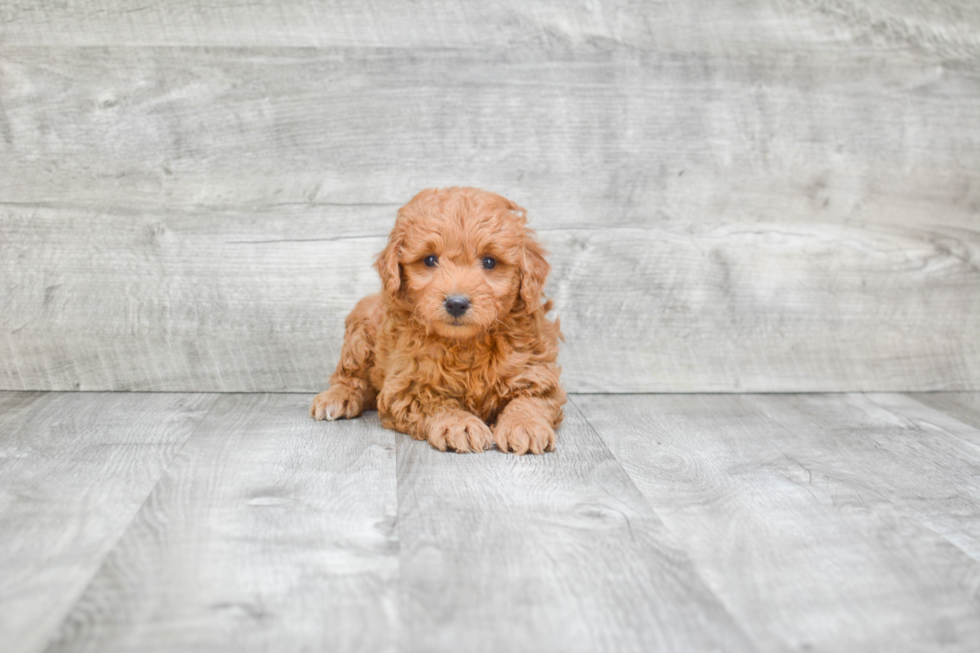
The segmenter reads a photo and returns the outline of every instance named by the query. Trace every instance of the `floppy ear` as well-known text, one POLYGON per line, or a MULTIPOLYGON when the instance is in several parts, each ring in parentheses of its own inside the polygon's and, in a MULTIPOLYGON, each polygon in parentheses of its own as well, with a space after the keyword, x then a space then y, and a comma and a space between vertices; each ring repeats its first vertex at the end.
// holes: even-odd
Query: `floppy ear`
POLYGON ((545 258, 545 251, 529 232, 525 237, 520 265, 520 297, 524 305, 524 309, 527 313, 531 313, 538 308, 547 276, 551 269, 545 258))
POLYGON ((401 267, 399 261, 402 245, 402 239, 400 231, 396 228, 391 233, 385 249, 380 252, 374 264, 381 278, 383 291, 386 296, 393 298, 397 295, 401 285, 401 267))

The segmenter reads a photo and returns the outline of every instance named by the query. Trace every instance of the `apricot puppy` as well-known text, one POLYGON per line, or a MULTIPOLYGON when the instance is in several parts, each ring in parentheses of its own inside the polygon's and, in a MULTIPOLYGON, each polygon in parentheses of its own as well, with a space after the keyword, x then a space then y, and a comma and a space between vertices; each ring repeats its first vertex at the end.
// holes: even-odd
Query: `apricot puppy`
POLYGON ((426 440, 439 451, 480 452, 496 444, 500 450, 520 454, 553 451, 566 397, 560 385, 556 361, 560 332, 558 323, 545 318, 552 301, 541 301, 549 266, 543 250, 526 224, 526 210, 499 195, 470 187, 423 190, 399 211, 387 244, 374 263, 382 280, 382 292, 361 299, 347 318, 341 358, 326 390, 315 398, 309 412, 317 421, 356 417, 364 411, 377 408, 383 426, 426 440))

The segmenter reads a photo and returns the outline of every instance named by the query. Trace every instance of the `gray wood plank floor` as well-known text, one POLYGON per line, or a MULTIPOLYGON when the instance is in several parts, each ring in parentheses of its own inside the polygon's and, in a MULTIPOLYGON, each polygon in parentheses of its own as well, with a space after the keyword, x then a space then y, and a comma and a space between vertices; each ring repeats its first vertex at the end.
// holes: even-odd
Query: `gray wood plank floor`
POLYGON ((0 393, 0 651, 32 651, 42 649, 133 520, 145 498, 214 400, 214 395, 148 394, 62 394, 0 393))
POLYGON ((0 393, 0 651, 650 651, 974 651, 980 638, 980 436, 974 394, 691 395, 573 395, 553 455, 518 458, 493 451, 477 455, 445 454, 379 426, 375 413, 340 423, 315 423, 305 415, 309 396, 296 394, 0 393))

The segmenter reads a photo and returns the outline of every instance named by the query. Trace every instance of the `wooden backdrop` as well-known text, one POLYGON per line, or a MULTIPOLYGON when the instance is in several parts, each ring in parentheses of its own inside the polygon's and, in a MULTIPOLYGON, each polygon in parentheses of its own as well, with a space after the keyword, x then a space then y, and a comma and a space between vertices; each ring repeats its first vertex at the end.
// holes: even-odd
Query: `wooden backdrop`
POLYGON ((246 391, 314 391, 322 388, 340 350, 343 317, 359 297, 379 287, 371 265, 401 204, 423 187, 463 184, 493 189, 524 205, 553 257, 549 287, 567 339, 561 355, 567 389, 592 392, 928 390, 980 389, 980 8, 976 0, 749 0, 399 2, 395 0, 199 2, 5 0, 0 6, 0 389, 246 391))

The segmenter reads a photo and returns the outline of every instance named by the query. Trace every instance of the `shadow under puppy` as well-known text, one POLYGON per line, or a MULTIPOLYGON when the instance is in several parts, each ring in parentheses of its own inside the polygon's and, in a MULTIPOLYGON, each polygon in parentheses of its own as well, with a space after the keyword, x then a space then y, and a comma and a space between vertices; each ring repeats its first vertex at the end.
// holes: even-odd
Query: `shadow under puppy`
POLYGON ((553 303, 541 299, 549 267, 542 248, 526 225, 526 210, 500 195, 472 188, 425 189, 400 209, 385 249, 379 255, 375 265, 382 279, 382 292, 362 299, 347 318, 342 355, 328 389, 315 398, 309 411, 316 420, 354 417, 377 407, 383 426, 426 440, 438 450, 481 451, 496 445, 501 450, 520 454, 553 450, 566 396, 560 385, 556 362, 560 332, 558 323, 545 318, 553 303))

